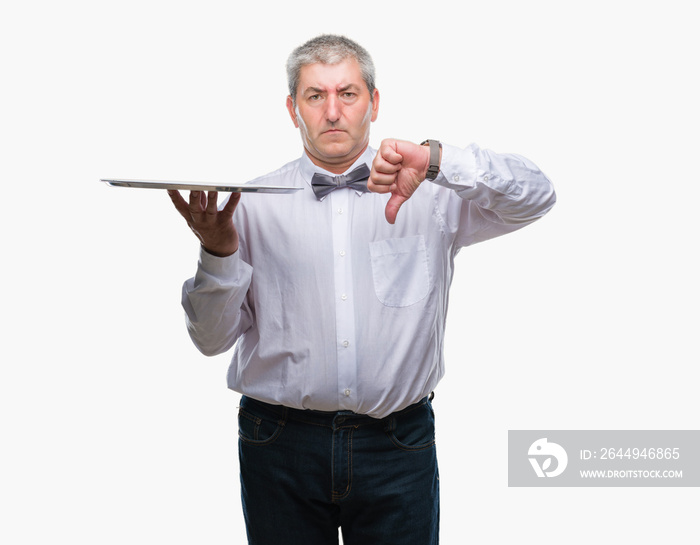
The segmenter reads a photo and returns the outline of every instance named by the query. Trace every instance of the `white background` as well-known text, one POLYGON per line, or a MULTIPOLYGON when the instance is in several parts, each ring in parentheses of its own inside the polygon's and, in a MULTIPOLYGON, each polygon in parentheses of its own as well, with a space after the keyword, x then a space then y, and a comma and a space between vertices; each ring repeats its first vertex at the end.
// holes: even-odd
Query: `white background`
POLYGON ((690 1, 374 2, 329 3, 120 0, 116 1, 6 2, 0 10, 2 241, 2 361, 0 373, 0 543, 239 544, 245 539, 239 500, 235 414, 238 397, 224 386, 228 356, 206 359, 189 343, 179 302, 181 283, 195 272, 198 244, 163 192, 108 188, 97 180, 106 176, 241 182, 277 167, 301 154, 300 139, 285 111, 285 59, 293 47, 322 32, 347 33, 373 54, 381 97, 380 115, 372 130, 372 146, 389 136, 418 141, 430 137, 463 147, 473 141, 494 151, 521 153, 539 165, 555 183, 559 203, 546 218, 518 233, 464 250, 458 258, 446 344, 447 375, 435 393, 441 473, 443 543, 697 543, 697 488, 507 488, 507 429, 698 429, 698 215, 699 180, 694 160, 698 152, 698 34, 690 1))

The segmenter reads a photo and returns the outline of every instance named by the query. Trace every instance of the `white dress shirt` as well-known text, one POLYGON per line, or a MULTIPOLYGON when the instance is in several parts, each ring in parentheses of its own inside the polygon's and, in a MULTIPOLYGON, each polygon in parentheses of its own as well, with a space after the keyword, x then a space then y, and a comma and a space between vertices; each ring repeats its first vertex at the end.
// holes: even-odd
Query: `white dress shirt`
MULTIPOLYGON (((433 182, 425 181, 400 210, 394 226, 385 221, 384 209, 389 196, 341 188, 317 201, 310 184, 313 172, 329 173, 315 166, 306 155, 252 183, 305 187, 294 194, 243 194, 233 217, 240 239, 239 251, 226 258, 215 257, 202 250, 195 277, 184 283, 183 300, 189 333, 200 352, 211 356, 235 348, 228 374, 228 387, 256 399, 295 408, 329 411, 348 410, 380 418, 420 400, 433 390, 444 373, 443 346, 449 289, 454 271, 454 258, 461 247, 511 232, 541 218, 556 202, 551 183, 533 163, 519 156, 496 154, 472 145, 464 150, 443 144, 440 175, 433 182)), ((370 168, 376 150, 368 149, 347 172, 365 162, 370 168)))

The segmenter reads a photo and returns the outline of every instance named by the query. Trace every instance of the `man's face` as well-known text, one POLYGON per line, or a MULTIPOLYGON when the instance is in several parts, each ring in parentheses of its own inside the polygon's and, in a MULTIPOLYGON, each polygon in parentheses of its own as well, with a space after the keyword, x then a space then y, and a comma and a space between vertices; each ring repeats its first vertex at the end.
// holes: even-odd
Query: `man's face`
POLYGON ((336 64, 313 64, 302 67, 297 92, 295 110, 291 95, 287 100, 287 107, 294 124, 300 130, 305 149, 313 162, 325 169, 335 173, 341 173, 349 167, 366 148, 369 142, 369 124, 377 119, 379 94, 375 89, 372 98, 363 79, 358 62, 353 57, 336 64))

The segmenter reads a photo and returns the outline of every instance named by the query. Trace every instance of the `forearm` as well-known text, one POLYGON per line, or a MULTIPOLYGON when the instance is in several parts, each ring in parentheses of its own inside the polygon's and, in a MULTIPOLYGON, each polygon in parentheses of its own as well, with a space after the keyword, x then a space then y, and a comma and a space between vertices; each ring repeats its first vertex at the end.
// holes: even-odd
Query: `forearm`
POLYGON ((187 329, 194 344, 203 354, 211 356, 225 352, 233 346, 238 338, 252 323, 252 313, 245 302, 252 275, 252 268, 240 259, 239 253, 223 258, 215 257, 202 248, 196 275, 184 283, 182 294, 182 304, 186 314, 187 329))
POLYGON ((463 199, 470 201, 484 211, 484 216, 492 218, 494 222, 509 225, 527 224, 545 215, 555 203, 556 197, 552 184, 539 168, 527 159, 514 154, 497 154, 472 145, 463 150, 452 146, 443 145, 443 153, 441 158, 440 173, 433 183, 452 189, 463 199))

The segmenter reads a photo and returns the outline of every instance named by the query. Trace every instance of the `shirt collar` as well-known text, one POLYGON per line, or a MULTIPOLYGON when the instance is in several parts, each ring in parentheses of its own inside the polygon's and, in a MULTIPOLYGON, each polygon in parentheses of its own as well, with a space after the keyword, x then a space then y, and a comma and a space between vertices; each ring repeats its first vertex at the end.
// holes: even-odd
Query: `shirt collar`
MULTIPOLYGON (((314 173, 320 173, 332 176, 336 176, 339 175, 330 172, 314 164, 311 160, 306 152, 304 152, 300 160, 299 169, 304 180, 311 188, 311 180, 314 173)), ((372 164, 376 151, 368 146, 366 149, 350 167, 346 171, 340 174, 346 174, 363 164, 365 164, 371 169, 372 164)), ((359 196, 363 195, 363 192, 355 190, 356 194, 359 196)))

